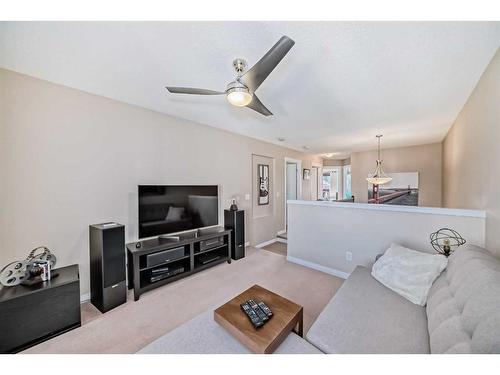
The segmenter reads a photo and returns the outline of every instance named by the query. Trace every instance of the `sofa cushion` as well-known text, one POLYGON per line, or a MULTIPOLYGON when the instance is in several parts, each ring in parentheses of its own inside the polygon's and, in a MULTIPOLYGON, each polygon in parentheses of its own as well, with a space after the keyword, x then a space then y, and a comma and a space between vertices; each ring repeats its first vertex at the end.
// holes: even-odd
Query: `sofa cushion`
POLYGON ((430 338, 430 348, 432 353, 500 353, 500 261, 484 249, 470 245, 458 248, 449 258, 448 267, 433 285, 429 293, 427 305, 428 327, 430 338))
POLYGON ((414 304, 395 293, 381 284, 371 276, 370 270, 364 267, 358 266, 343 284, 312 326, 306 336, 307 340, 325 353, 429 353, 429 341, 425 308, 414 304))
MULTIPOLYGON (((252 352, 238 341, 214 320, 213 313, 213 309, 208 311, 187 322, 159 338, 139 351, 138 354, 245 354, 252 352)), ((321 352, 305 340, 291 332, 275 352, 279 354, 321 354, 321 352)))

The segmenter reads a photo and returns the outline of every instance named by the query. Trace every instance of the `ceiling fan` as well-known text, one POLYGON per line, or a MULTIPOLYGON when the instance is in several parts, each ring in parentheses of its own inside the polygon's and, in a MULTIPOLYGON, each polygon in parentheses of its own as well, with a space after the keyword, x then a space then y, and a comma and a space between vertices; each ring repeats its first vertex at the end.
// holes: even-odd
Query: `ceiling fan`
POLYGON ((229 102, 233 105, 241 107, 247 107, 256 111, 265 116, 273 115, 264 105, 255 94, 255 92, 263 82, 285 56, 295 43, 293 40, 286 36, 282 36, 279 40, 253 67, 246 71, 247 65, 245 60, 238 58, 233 61, 233 67, 235 68, 237 75, 236 79, 227 85, 226 91, 216 91, 204 89, 166 86, 166 88, 170 93, 181 94, 208 95, 226 95, 229 102))

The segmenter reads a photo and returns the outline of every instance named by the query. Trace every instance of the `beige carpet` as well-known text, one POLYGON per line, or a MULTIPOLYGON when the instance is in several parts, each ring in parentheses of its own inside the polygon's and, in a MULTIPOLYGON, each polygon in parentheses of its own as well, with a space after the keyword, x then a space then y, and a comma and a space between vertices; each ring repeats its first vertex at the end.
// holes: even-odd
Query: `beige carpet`
POLYGON ((262 248, 264 250, 270 251, 280 255, 286 256, 287 254, 287 244, 279 242, 275 242, 262 248))
POLYGON ((304 327, 305 333, 340 286, 343 280, 324 273, 287 262, 285 257, 274 253, 253 248, 247 248, 247 256, 243 259, 218 265, 213 268, 159 288, 141 296, 140 301, 134 302, 130 292, 128 302, 103 315, 89 303, 82 304, 82 327, 74 330, 24 351, 23 353, 134 353, 154 340, 208 309, 216 307, 254 284, 258 284, 290 299, 304 307, 304 327))

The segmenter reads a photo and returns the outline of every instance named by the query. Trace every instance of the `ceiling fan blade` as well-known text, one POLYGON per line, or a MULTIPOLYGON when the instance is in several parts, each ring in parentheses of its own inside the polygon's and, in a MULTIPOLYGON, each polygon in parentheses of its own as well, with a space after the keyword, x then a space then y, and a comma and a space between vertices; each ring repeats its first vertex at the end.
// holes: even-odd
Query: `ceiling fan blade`
POLYGON ((293 40, 286 36, 283 36, 259 61, 240 78, 241 80, 252 92, 256 90, 280 62, 285 56, 295 43, 293 40))
POLYGON ((255 94, 253 94, 252 101, 245 107, 247 107, 256 111, 265 116, 269 116, 273 114, 263 105, 263 104, 255 94))
POLYGON ((167 86, 166 88, 170 93, 183 94, 205 95, 221 95, 226 93, 224 92, 216 91, 204 89, 195 88, 179 87, 171 87, 167 86))

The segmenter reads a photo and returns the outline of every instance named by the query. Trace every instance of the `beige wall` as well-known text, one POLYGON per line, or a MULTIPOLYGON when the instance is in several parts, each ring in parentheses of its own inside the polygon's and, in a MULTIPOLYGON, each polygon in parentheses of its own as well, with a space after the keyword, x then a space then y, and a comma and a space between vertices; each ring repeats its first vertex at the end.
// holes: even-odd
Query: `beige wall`
POLYGON ((350 158, 346 158, 348 159, 323 159, 323 165, 326 166, 340 166, 349 165, 351 162, 350 158))
MULTIPOLYGON (((442 203, 442 143, 433 143, 424 145, 387 149, 382 149, 383 170, 387 173, 412 172, 419 172, 419 206, 440 207, 442 203)), ((368 185, 366 179, 371 172, 372 174, 376 166, 377 151, 352 153, 351 158, 352 190, 356 202, 367 202, 367 197, 368 185)))
POLYGON ((434 253, 429 240, 429 235, 440 228, 445 227, 454 228, 464 236, 470 244, 485 246, 485 220, 483 211, 453 210, 442 208, 413 207, 349 203, 315 202, 296 201, 289 204, 288 251, 288 259, 341 277, 350 274, 358 264, 371 267, 377 255, 383 252, 394 242, 413 249, 434 253), (352 252, 352 260, 347 262, 346 251, 352 252))
POLYGON ((491 61, 443 142, 443 202, 446 207, 456 207, 480 209, 486 210, 487 214, 486 223, 486 247, 500 257, 500 49, 491 61))
MULTIPOLYGON (((231 197, 236 195, 240 198, 238 205, 246 211, 247 240, 254 244, 274 238, 279 230, 284 229, 284 156, 301 159, 303 168, 310 168, 312 161, 321 162, 320 159, 292 150, 112 100, 78 91, 12 72, 0 69, 0 239, 0 266, 25 257, 30 250, 39 245, 46 245, 54 251, 58 258, 58 265, 80 264, 83 294, 89 291, 88 225, 105 221, 117 221, 125 224, 127 241, 137 239, 137 184, 219 184, 222 196, 221 208, 227 208, 231 197), (245 194, 252 194, 252 154, 274 157, 274 194, 279 193, 273 206, 272 220, 252 219, 252 200, 244 200, 245 194)), ((302 195, 310 198, 310 181, 303 181, 302 195)))

